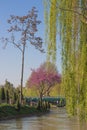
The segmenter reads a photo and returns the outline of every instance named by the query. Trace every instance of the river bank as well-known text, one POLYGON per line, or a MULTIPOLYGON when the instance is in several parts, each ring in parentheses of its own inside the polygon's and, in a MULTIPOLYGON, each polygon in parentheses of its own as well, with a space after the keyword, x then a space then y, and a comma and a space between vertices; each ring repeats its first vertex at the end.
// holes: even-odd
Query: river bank
POLYGON ((20 110, 19 112, 16 108, 15 110, 15 106, 7 105, 2 105, 4 106, 0 106, 0 121, 5 120, 13 119, 17 118, 26 117, 36 116, 40 116, 45 114, 49 112, 49 110, 38 110, 37 108, 28 106, 21 106, 20 110))

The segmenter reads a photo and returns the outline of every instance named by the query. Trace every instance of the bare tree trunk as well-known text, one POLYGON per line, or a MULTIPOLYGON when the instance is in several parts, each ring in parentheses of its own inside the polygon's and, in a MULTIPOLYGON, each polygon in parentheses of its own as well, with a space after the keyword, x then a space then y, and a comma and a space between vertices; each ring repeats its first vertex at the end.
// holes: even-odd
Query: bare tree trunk
POLYGON ((40 107, 42 107, 42 101, 43 93, 42 86, 41 86, 39 91, 40 103, 40 107))
POLYGON ((21 80, 20 93, 20 103, 22 103, 23 96, 22 91, 23 85, 23 81, 24 69, 24 58, 25 48, 25 44, 23 44, 22 59, 22 63, 21 74, 21 80))

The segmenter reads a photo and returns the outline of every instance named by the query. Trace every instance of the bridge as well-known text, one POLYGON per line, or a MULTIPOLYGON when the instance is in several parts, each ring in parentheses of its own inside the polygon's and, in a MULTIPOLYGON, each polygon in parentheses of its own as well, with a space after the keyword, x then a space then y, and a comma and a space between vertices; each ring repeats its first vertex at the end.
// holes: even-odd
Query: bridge
MULTIPOLYGON (((42 101, 48 102, 52 104, 57 106, 58 107, 64 107, 66 105, 66 101, 64 97, 44 97, 43 96, 42 101)), ((37 103, 40 99, 39 97, 27 97, 25 98, 27 103, 33 102, 37 103)))

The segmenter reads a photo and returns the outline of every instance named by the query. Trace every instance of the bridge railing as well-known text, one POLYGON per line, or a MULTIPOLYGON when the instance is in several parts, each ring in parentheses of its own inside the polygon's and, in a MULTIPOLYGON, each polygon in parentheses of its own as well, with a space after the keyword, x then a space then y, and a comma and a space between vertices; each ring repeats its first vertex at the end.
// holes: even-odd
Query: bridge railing
MULTIPOLYGON (((48 102, 59 107, 62 107, 66 105, 66 101, 64 97, 44 97, 43 96, 42 101, 48 102)), ((41 99, 38 97, 25 97, 27 103, 30 104, 32 102, 36 103, 41 99)))

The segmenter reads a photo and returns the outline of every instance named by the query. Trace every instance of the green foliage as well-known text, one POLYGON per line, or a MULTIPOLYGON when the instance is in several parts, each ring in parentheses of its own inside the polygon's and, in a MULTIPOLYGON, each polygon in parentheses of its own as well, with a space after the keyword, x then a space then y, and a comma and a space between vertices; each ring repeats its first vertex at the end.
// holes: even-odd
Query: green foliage
POLYGON ((30 115, 36 115, 41 114, 45 111, 40 111, 38 110, 34 107, 25 106, 21 106, 20 112, 19 110, 18 112, 15 108, 15 105, 2 104, 1 106, 0 104, 0 120, 6 119, 10 119, 19 117, 22 116, 20 117, 25 116, 30 116, 28 115, 32 116, 30 115))
POLYGON ((5 91, 5 95, 7 95, 7 93, 9 93, 9 100, 11 98, 13 101, 15 89, 13 85, 13 84, 6 80, 4 86, 5 91), (8 91, 9 92, 7 92, 7 91, 8 91))
POLYGON ((30 87, 29 89, 27 84, 25 88, 23 88, 23 93, 24 97, 30 97, 28 96, 32 97, 36 97, 39 96, 39 93, 37 89, 35 88, 37 87, 30 87))
POLYGON ((6 90, 6 102, 9 103, 9 92, 10 91, 6 90))
MULTIPOLYGON (((52 45, 54 46, 50 46, 51 53, 54 55, 54 49, 56 45, 55 38, 56 38, 56 34, 55 32, 53 36, 53 32, 55 24, 56 23, 58 31, 59 33, 60 31, 61 44, 62 64, 62 91, 66 98, 66 106, 67 110, 70 115, 78 115, 78 116, 83 118, 86 119, 87 111, 87 15, 86 4, 86 0, 61 0, 51 0, 48 2, 49 1, 45 1, 45 14, 49 17, 45 17, 49 19, 47 24, 50 25, 45 27, 50 27, 52 28, 47 30, 49 30, 47 36, 49 41, 48 42, 48 50, 50 54, 49 48, 49 44, 50 40, 49 37, 52 37, 53 44, 52 45), (54 18, 54 23, 53 21, 53 17, 57 17, 56 19, 54 18), (46 13, 47 9, 48 10, 47 14, 46 13), (54 11, 53 9, 54 7, 54 11)), ((51 55, 50 55, 51 57, 53 56, 51 55)))
POLYGON ((7 103, 10 104, 8 103, 15 104, 20 95, 20 91, 19 90, 20 88, 19 87, 15 88, 13 85, 13 84, 6 80, 4 85, 2 87, 1 85, 0 92, 0 99, 1 103, 5 102, 3 103, 7 103))
POLYGON ((3 86, 1 89, 1 101, 4 101, 6 97, 5 96, 5 91, 3 86))
POLYGON ((56 17, 57 15, 57 11, 55 7, 57 2, 57 0, 50 0, 51 3, 52 1, 52 4, 49 4, 49 1, 46 1, 44 3, 45 7, 45 11, 44 15, 45 13, 44 17, 45 15, 46 29, 45 27, 46 31, 46 35, 44 36, 46 36, 47 50, 47 60, 50 61, 54 61, 55 63, 56 57, 56 41, 57 27, 56 20, 57 22, 57 17, 56 17), (50 5, 50 9, 48 9, 48 6, 50 5))
POLYGON ((54 86, 53 87, 50 92, 50 96, 57 96, 61 95, 61 84, 57 84, 54 86))

